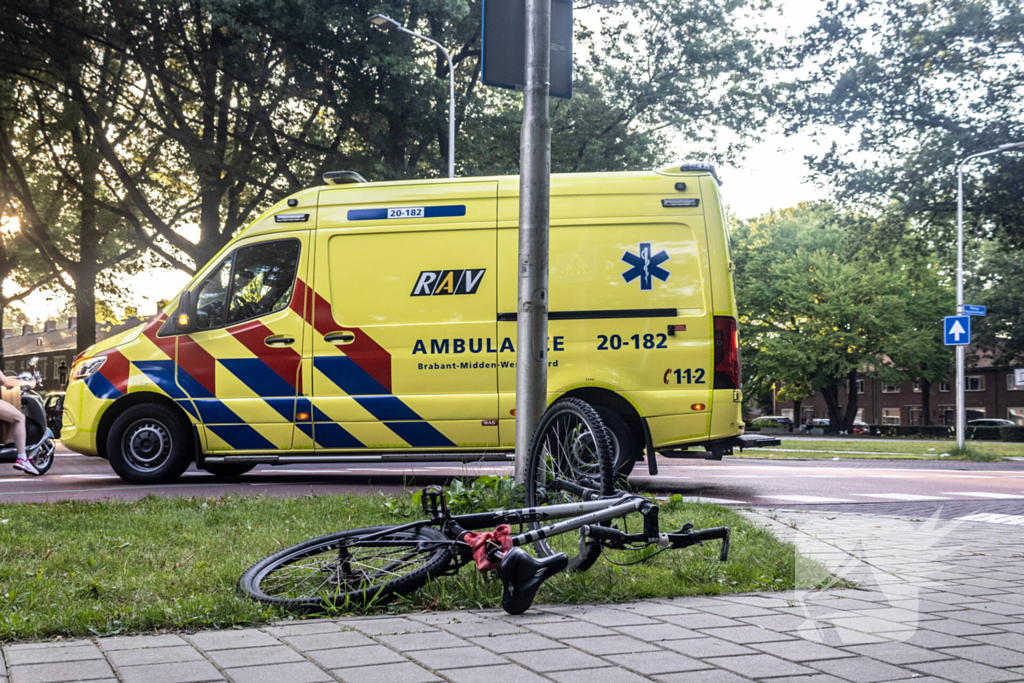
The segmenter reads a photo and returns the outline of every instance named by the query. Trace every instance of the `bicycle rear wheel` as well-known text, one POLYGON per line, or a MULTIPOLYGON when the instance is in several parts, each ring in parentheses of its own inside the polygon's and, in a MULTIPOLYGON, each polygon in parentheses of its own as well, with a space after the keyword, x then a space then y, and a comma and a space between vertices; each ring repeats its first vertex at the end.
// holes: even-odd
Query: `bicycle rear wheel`
MULTIPOLYGON (((615 494, 611 439, 603 422, 595 409, 581 399, 565 398, 555 402, 542 417, 533 438, 526 466, 525 498, 527 507, 573 502, 585 499, 580 490, 585 489, 589 495, 609 496, 615 494)), ((543 557, 563 551, 569 558, 568 570, 582 571, 590 567, 600 555, 600 546, 595 543, 588 543, 581 554, 577 535, 564 534, 553 538, 541 540, 534 543, 536 555, 543 557)), ((530 529, 540 528, 541 523, 530 523, 530 529)))
POLYGON ((254 600, 290 609, 313 610, 328 607, 358 607, 373 603, 384 604, 395 596, 412 593, 447 569, 451 558, 451 550, 443 533, 429 526, 386 533, 371 540, 361 539, 396 527, 380 526, 344 531, 312 539, 275 553, 249 568, 239 580, 239 589, 254 600))

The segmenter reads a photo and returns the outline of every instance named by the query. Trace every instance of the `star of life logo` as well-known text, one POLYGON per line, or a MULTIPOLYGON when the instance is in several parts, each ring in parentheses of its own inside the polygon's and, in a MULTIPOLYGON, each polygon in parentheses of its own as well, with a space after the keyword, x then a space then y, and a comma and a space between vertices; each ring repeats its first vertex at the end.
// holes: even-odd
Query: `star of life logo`
POLYGON ((669 278, 670 272, 659 266, 671 258, 663 248, 658 254, 652 255, 651 243, 639 243, 639 256, 629 251, 625 252, 621 260, 631 266, 622 276, 627 284, 639 278, 641 291, 648 291, 653 289, 653 279, 656 278, 664 282, 669 278))

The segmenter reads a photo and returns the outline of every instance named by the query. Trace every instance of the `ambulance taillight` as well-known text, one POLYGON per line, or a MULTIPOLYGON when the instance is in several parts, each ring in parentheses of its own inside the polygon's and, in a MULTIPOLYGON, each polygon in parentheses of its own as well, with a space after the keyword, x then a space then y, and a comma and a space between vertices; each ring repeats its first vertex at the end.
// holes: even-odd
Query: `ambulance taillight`
POLYGON ((740 370, 738 329, 735 317, 717 316, 714 319, 714 389, 738 389, 740 385, 740 370))

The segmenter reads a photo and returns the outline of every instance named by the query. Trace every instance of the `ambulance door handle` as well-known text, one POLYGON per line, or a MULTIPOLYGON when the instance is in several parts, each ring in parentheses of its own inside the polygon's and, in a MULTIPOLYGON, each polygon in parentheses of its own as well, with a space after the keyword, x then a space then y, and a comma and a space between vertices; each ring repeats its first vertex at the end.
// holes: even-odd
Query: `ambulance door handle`
POLYGON ((265 339, 265 345, 272 347, 285 347, 290 346, 295 343, 295 338, 285 335, 273 335, 265 339))
POLYGON ((355 341, 355 334, 351 332, 333 332, 324 336, 325 341, 337 345, 342 345, 349 344, 355 341))

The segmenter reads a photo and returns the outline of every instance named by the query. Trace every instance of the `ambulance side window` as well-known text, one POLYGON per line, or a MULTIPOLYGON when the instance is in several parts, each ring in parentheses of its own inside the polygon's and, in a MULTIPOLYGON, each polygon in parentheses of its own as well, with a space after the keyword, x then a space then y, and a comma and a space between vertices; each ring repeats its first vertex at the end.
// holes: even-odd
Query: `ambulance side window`
POLYGON ((219 327, 224 323, 225 304, 228 287, 230 283, 231 263, 231 257, 227 257, 217 268, 195 291, 196 301, 196 329, 207 329, 219 327))
POLYGON ((227 321, 229 325, 242 321, 263 316, 286 308, 290 303, 301 245, 298 240, 291 239, 271 242, 265 242, 241 248, 236 251, 227 321))

